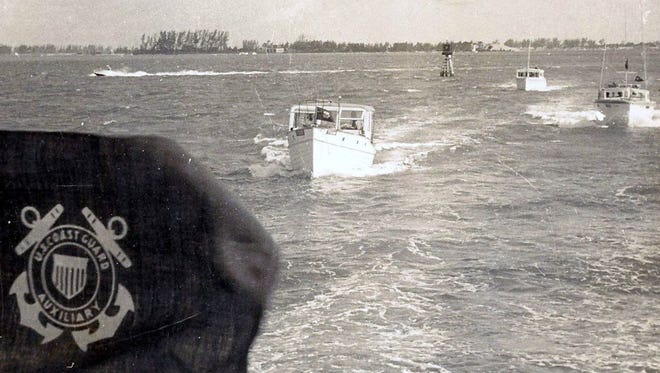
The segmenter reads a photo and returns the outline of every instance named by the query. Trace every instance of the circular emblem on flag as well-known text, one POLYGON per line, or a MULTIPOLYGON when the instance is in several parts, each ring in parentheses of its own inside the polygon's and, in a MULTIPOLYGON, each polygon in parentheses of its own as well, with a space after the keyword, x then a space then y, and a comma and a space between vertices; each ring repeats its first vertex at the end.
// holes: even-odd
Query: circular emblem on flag
POLYGON ((36 208, 27 205, 21 212, 21 221, 30 230, 27 235, 14 249, 19 256, 29 252, 26 269, 14 281, 8 293, 15 295, 20 318, 20 324, 31 329, 43 337, 41 344, 53 341, 67 331, 82 351, 87 351, 89 344, 114 336, 128 312, 134 312, 135 308, 130 292, 121 284, 117 282, 117 263, 125 269, 132 267, 132 262, 117 242, 126 236, 128 229, 123 217, 112 216, 106 225, 86 206, 80 211, 93 230, 74 225, 55 225, 56 220, 62 215, 64 207, 58 204, 42 217, 36 208))
POLYGON ((116 288, 114 264, 110 255, 101 244, 95 234, 86 229, 72 225, 63 225, 52 228, 36 245, 29 258, 28 265, 28 281, 31 293, 44 311, 44 315, 55 324, 63 327, 74 328, 87 326, 106 310, 113 298, 116 288))

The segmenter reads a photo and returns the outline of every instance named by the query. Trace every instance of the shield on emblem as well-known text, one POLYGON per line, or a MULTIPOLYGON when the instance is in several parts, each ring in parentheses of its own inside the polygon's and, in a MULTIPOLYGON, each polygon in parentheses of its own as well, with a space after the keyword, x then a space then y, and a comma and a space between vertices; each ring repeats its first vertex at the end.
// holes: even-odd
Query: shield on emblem
POLYGON ((53 254, 53 266, 51 278, 57 290, 69 300, 79 294, 85 287, 87 279, 86 269, 87 269, 88 258, 72 256, 57 254, 53 254))

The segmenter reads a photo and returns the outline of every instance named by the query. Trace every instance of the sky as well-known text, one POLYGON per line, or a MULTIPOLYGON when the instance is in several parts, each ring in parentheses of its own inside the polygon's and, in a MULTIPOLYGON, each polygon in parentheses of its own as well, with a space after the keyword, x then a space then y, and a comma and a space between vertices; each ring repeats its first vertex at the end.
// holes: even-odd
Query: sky
POLYGON ((268 41, 279 43, 295 41, 303 35, 308 40, 331 40, 339 42, 403 42, 482 41, 489 42, 543 37, 604 39, 608 42, 641 41, 643 31, 645 41, 660 41, 660 0, 235 0, 0 0, 0 44, 15 46, 22 44, 86 45, 91 44, 114 47, 139 45, 141 34, 153 34, 162 30, 180 31, 206 29, 228 31, 230 45, 240 47, 242 40, 253 39, 262 43, 268 41), (642 19, 646 20, 642 29, 642 19))

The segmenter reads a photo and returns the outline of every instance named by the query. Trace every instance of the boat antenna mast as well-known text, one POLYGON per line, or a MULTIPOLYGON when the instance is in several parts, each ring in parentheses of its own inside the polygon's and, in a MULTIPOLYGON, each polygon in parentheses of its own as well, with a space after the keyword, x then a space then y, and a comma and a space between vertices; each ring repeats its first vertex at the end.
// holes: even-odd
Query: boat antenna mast
POLYGON ((335 123, 335 128, 336 130, 340 130, 340 126, 341 110, 341 102, 342 96, 340 95, 338 96, 337 105, 337 113, 335 123))
POLYGON ((640 5, 641 11, 642 12, 641 17, 641 38, 642 50, 643 68, 643 72, 644 88, 648 90, 647 71, 646 50, 644 38, 644 28, 646 21, 645 13, 644 8, 644 1, 642 1, 640 5))
MULTIPOLYGON (((624 47, 626 46, 627 40, 627 16, 628 10, 624 3, 624 47)), ((624 75, 625 83, 626 87, 628 84, 628 77, 629 67, 628 58, 626 54, 625 65, 625 71, 624 75)))
POLYGON ((600 81, 599 86, 599 90, 602 89, 603 84, 603 80, 605 67, 605 59, 607 47, 607 42, 605 42, 604 45, 602 61, 601 68, 600 81))
POLYGON ((527 75, 529 76, 530 61, 531 55, 531 36, 528 42, 528 50, 527 67, 527 75))

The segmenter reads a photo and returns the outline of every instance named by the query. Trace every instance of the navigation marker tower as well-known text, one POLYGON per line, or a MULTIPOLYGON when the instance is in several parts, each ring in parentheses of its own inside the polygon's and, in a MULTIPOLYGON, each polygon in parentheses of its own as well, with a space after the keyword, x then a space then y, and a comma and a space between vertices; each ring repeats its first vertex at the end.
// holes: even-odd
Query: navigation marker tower
POLYGON ((441 70, 441 76, 446 77, 450 77, 454 76, 453 62, 452 55, 453 57, 454 45, 451 43, 444 43, 442 49, 442 53, 445 57, 444 60, 444 64, 441 70))

